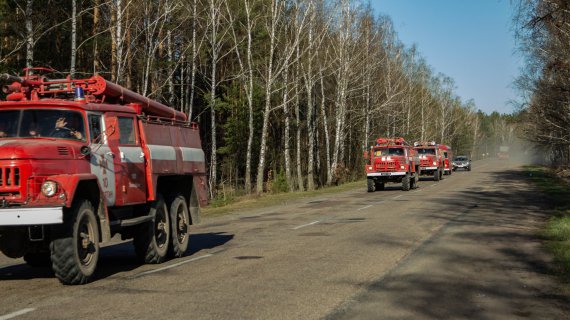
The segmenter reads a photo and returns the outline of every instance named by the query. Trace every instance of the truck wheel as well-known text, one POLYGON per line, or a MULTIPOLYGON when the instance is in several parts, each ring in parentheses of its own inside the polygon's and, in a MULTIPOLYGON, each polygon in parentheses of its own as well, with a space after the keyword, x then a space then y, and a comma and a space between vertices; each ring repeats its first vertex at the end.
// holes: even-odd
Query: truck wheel
POLYGON ((441 176, 440 173, 439 169, 438 169, 434 171, 433 175, 434 181, 439 181, 441 176))
POLYGON ((74 203, 71 210, 71 219, 62 226, 61 235, 50 243, 52 268, 56 276, 63 284, 74 285, 87 283, 91 278, 95 271, 99 255, 99 235, 97 221, 92 204, 87 200, 82 200, 74 203))
POLYGON ((402 190, 405 191, 409 191, 410 189, 410 176, 409 174, 405 174, 407 175, 403 178, 402 179, 402 190))
POLYGON ((367 179, 367 191, 370 192, 374 192, 375 190, 375 183, 373 179, 367 179))
POLYGON ((411 188, 413 189, 417 189, 419 186, 419 175, 416 171, 416 174, 415 172, 412 179, 412 183, 411 188))
POLYGON ((49 252, 40 252, 26 253, 23 258, 26 263, 31 267, 37 268, 44 267, 50 267, 51 265, 50 253, 49 252))
POLYGON ((170 219, 166 205, 163 197, 159 194, 151 206, 149 213, 154 218, 149 222, 147 222, 140 225, 139 230, 134 237, 133 242, 137 256, 145 263, 154 264, 162 263, 166 260, 167 256, 170 239, 170 219))
POLYGON ((189 243, 189 238, 190 220, 189 213, 185 198, 181 195, 177 195, 171 203, 169 212, 170 216, 172 236, 171 235, 170 256, 177 257, 181 257, 187 250, 189 243))
POLYGON ((383 182, 376 182, 375 185, 375 190, 376 190, 380 191, 385 189, 385 183, 383 182))

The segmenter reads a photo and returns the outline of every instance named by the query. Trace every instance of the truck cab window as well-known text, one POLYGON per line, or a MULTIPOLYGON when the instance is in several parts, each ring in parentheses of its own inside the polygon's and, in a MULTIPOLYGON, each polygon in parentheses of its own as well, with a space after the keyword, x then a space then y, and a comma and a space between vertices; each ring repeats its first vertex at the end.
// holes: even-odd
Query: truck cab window
POLYGON ((118 122, 120 134, 119 144, 126 145, 132 145, 136 144, 135 132, 134 127, 134 119, 129 117, 118 117, 118 122))
POLYGON ((102 131, 101 126, 101 115, 91 114, 88 117, 90 134, 90 138, 92 143, 102 143, 102 137, 101 135, 102 131))

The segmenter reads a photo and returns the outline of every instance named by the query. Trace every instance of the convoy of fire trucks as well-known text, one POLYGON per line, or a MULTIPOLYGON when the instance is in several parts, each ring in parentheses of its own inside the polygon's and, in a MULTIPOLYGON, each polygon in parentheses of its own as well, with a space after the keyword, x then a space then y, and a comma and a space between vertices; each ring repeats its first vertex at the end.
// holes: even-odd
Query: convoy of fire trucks
MULTIPOLYGON (((131 239, 137 256, 143 263, 160 263, 169 258, 183 256, 188 247, 190 225, 200 223, 200 206, 208 204, 205 160, 197 124, 189 121, 185 114, 106 80, 96 75, 86 79, 53 79, 45 77, 54 71, 46 68, 26 68, 22 77, 0 74, 6 101, 0 102, 0 252, 11 258, 23 258, 31 266, 51 266, 56 277, 64 284, 83 284, 93 279, 99 256, 100 246, 119 233, 122 240, 131 239)), ((432 142, 408 143, 402 138, 379 138, 365 155, 368 193, 385 189, 386 183, 399 183, 404 191, 417 188, 421 175, 427 175, 438 181, 452 172, 450 147, 432 142)))
POLYGON ((367 188, 368 192, 373 192, 379 190, 384 190, 386 182, 402 183, 402 190, 407 191, 418 187, 419 177, 424 175, 432 177, 434 181, 438 181, 442 180, 444 175, 451 175, 453 171, 452 160, 452 152, 450 147, 442 144, 438 144, 434 141, 424 142, 416 142, 412 145, 408 143, 402 138, 377 138, 375 146, 370 146, 370 151, 365 152, 365 158, 367 162, 365 165, 365 171, 367 175, 367 188))
POLYGON ((56 277, 64 284, 83 284, 92 279, 97 265, 101 243, 109 242, 115 234, 120 234, 122 239, 132 239, 137 256, 145 263, 160 263, 171 257, 178 257, 184 254, 188 246, 190 225, 200 222, 200 205, 207 204, 205 160, 197 124, 189 122, 185 114, 96 76, 86 79, 48 79, 45 75, 53 71, 45 68, 30 68, 20 77, 3 74, 0 79, 7 83, 3 88, 7 100, 0 103, 0 249, 6 256, 14 258, 22 257, 30 265, 51 265, 56 277))

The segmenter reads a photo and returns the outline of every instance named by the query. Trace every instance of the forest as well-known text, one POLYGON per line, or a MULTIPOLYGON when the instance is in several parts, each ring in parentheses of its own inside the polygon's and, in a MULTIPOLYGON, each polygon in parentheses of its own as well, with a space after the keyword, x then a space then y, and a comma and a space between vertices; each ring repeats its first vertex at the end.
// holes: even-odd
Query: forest
MULTIPOLYGON (((557 32, 558 20, 538 20, 520 36, 527 41, 548 42, 553 61, 529 51, 537 72, 551 70, 548 75, 529 74, 522 82, 536 90, 529 106, 516 115, 486 114, 478 110, 473 100, 464 101, 457 95, 454 80, 432 68, 416 46, 407 47, 399 39, 390 17, 375 13, 367 2, 351 0, 11 0, 0 0, 0 71, 18 75, 24 67, 48 67, 76 78, 98 75, 188 114, 191 120, 199 123, 208 167, 211 194, 280 192, 310 190, 363 177, 363 153, 379 137, 403 137, 410 142, 432 140, 451 146, 456 154, 466 154, 475 159, 494 154, 500 145, 509 144, 517 137, 522 116, 540 108, 546 115, 525 126, 525 132, 534 132, 533 140, 559 143, 553 151, 568 154, 568 125, 554 133, 539 132, 540 121, 555 122, 543 106, 568 105, 568 85, 568 58, 557 53, 569 51, 567 23, 557 32), (554 65, 563 66, 563 72, 552 71, 554 65), (551 97, 552 90, 566 100, 551 97)), ((520 5, 521 19, 537 10, 548 10, 551 0, 542 6, 520 5)), ((568 13, 560 12, 562 22, 568 13)))
POLYGON ((519 45, 519 51, 523 54, 525 65, 520 76, 515 82, 522 95, 521 106, 522 130, 526 139, 535 142, 555 165, 569 167, 570 161, 570 2, 562 0, 520 0, 517 4, 514 22, 516 34, 519 45))

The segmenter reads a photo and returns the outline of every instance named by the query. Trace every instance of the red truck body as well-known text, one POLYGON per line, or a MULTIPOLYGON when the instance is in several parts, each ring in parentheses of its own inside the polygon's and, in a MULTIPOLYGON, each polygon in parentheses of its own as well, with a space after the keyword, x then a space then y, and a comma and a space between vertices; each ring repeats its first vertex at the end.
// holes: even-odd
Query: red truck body
POLYGON ((376 140, 376 145, 371 147, 369 153, 364 154, 369 162, 365 165, 365 169, 367 176, 367 183, 368 191, 371 192, 384 189, 387 182, 402 183, 402 190, 406 191, 417 188, 419 179, 419 160, 413 147, 407 144, 403 138, 380 138, 376 140))
MULTIPOLYGON (((414 147, 418 154, 420 159, 421 175, 433 176, 434 181, 438 181, 442 180, 446 165, 446 160, 444 156, 444 150, 442 149, 442 145, 439 145, 432 141, 430 142, 418 142, 414 143, 414 147)), ((449 167, 449 163, 447 166, 449 167)))
POLYGON ((23 257, 30 265, 51 264, 57 278, 64 284, 80 284, 88 282, 94 274, 98 258, 99 242, 108 242, 114 234, 120 234, 123 239, 134 238, 135 251, 143 262, 158 263, 169 257, 181 256, 188 247, 189 225, 200 222, 200 205, 208 204, 205 162, 197 124, 188 122, 184 114, 105 80, 98 76, 80 80, 62 79, 50 80, 38 74, 49 69, 26 69, 23 78, 3 75, 0 80, 16 80, 2 88, 8 100, 0 103, 0 250, 9 257, 23 257))
POLYGON ((444 175, 451 175, 453 171, 452 158, 453 160, 453 153, 450 146, 439 144, 438 146, 443 157, 444 161, 444 175))

